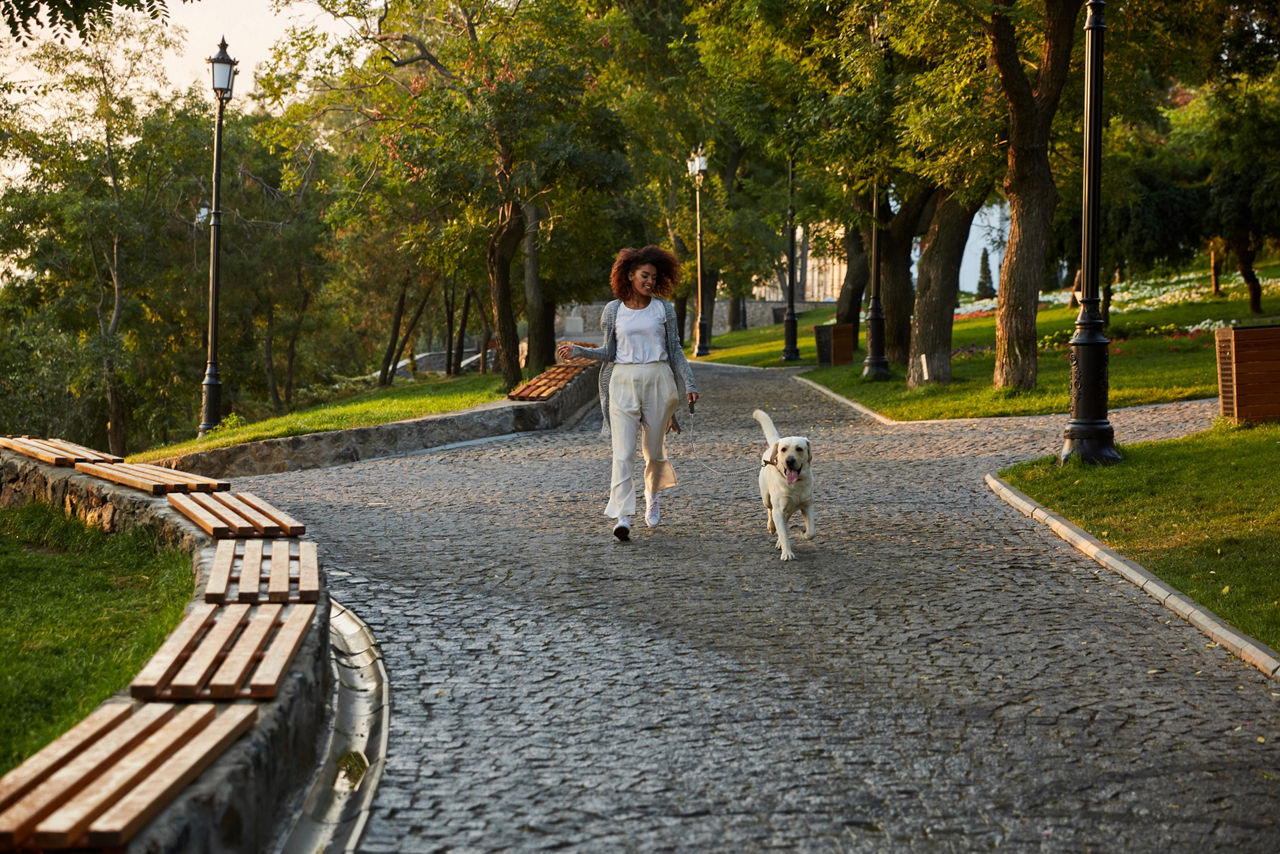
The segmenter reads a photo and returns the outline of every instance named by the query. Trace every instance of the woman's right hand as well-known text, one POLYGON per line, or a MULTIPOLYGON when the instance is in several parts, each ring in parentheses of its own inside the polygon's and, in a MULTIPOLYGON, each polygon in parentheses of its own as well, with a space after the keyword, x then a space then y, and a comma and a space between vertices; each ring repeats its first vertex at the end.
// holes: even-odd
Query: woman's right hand
POLYGON ((557 355, 563 360, 567 360, 571 358, 573 354, 573 344, 569 342, 562 342, 557 347, 557 355))

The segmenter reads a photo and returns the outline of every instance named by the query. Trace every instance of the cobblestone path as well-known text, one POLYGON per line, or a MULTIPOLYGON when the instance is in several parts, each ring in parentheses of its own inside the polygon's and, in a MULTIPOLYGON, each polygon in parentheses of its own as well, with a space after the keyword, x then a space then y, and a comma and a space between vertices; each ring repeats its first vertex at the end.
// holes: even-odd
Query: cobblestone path
MULTIPOLYGON (((250 479, 246 486, 303 519, 322 546, 333 596, 366 620, 382 645, 394 695, 389 760, 360 849, 367 851, 542 849, 654 850, 952 851, 997 847, 1019 851, 1275 851, 1280 848, 1280 687, 1208 643, 1204 636, 997 499, 980 478, 1010 462, 1059 450, 1065 416, 883 426, 780 373, 697 366, 703 394, 695 426, 671 447, 681 485, 665 494, 663 524, 652 531, 639 524, 629 545, 613 541, 602 513, 610 465, 597 414, 576 428, 322 470, 250 479), (750 411, 766 404, 783 434, 808 434, 815 452, 817 539, 797 539, 797 562, 779 561, 754 486, 763 439, 750 411)), ((1216 407, 1202 402, 1111 413, 1120 443, 1178 435, 1210 424, 1216 407)))

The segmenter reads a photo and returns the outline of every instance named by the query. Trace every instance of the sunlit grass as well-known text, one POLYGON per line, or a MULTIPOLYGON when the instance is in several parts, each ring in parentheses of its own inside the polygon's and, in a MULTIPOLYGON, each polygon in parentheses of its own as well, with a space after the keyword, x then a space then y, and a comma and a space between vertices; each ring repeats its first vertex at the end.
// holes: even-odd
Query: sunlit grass
POLYGON ((0 776, 80 720, 111 694, 125 688, 176 625, 193 592, 194 581, 189 557, 173 550, 159 550, 153 538, 139 531, 110 535, 67 518, 57 509, 39 503, 0 510, 0 648, 6 651, 4 667, 0 668, 0 776))
MULTIPOLYGON (((711 338, 709 355, 696 358, 696 362, 725 363, 758 367, 817 366, 816 342, 812 327, 825 322, 835 316, 835 306, 831 305, 799 313, 797 317, 797 348, 800 356, 799 360, 786 361, 781 358, 785 344, 784 324, 780 324, 725 333, 711 338)), ((691 355, 691 347, 686 351, 691 355)))
POLYGON ((1280 424, 1234 427, 1222 424, 1212 430, 1182 439, 1121 447, 1123 462, 1108 467, 1092 466, 1073 461, 1060 468, 1052 458, 1016 465, 1000 475, 1035 501, 1058 512, 1245 633, 1280 649, 1280 503, 1275 502, 1275 473, 1280 470, 1280 424))
POLYGON ((466 409, 503 398, 501 377, 497 375, 464 374, 456 377, 433 376, 415 381, 401 381, 389 388, 365 392, 342 400, 273 418, 212 431, 203 438, 148 450, 130 457, 130 461, 146 461, 259 440, 370 426, 466 409))

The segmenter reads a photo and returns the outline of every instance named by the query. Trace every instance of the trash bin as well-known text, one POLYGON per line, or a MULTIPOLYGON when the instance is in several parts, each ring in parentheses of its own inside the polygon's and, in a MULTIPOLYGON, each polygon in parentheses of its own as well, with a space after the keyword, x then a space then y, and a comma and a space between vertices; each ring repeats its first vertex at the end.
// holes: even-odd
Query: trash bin
POLYGON ((824 324, 813 326, 819 366, 835 366, 853 363, 854 339, 854 324, 824 324))
POLYGON ((819 366, 832 366, 832 334, 833 326, 828 324, 813 326, 817 356, 817 362, 819 366))
POLYGON ((1215 331, 1220 405, 1221 416, 1238 422, 1280 420, 1280 325, 1221 328, 1215 331))

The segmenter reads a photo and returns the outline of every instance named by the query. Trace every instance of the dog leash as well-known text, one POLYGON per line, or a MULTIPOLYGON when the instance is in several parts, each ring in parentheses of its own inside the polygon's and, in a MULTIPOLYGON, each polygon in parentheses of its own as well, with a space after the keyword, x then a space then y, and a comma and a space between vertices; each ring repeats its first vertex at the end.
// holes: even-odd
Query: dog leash
POLYGON ((688 402, 689 416, 689 437, 688 442, 692 458, 700 465, 712 473, 722 477, 726 476, 725 473, 718 471, 710 466, 702 460, 693 447, 695 437, 694 412, 695 406, 693 402, 688 402))

